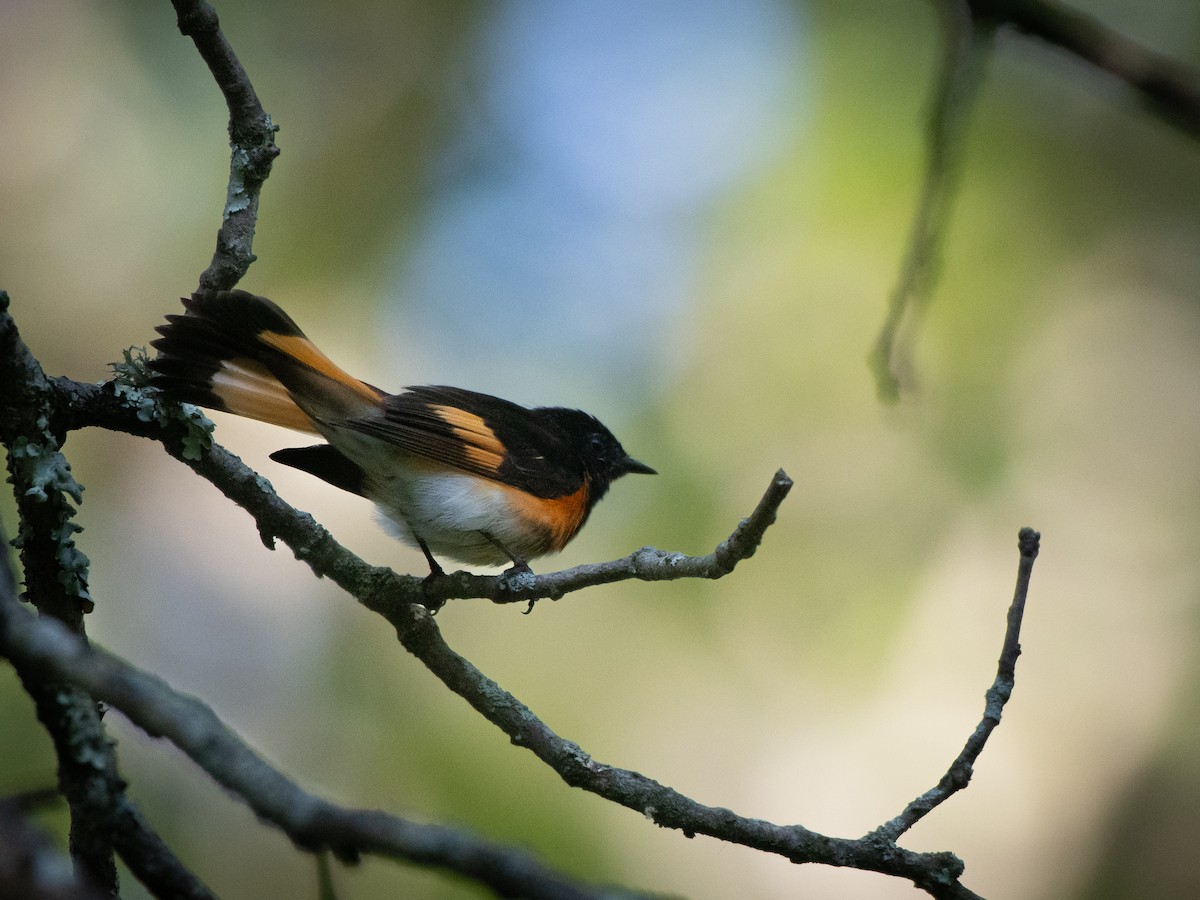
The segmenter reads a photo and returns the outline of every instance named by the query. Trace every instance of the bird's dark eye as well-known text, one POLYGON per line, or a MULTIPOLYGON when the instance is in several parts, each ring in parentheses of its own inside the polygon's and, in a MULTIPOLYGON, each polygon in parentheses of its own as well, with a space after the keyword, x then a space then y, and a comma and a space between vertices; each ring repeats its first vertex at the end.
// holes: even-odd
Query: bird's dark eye
POLYGON ((605 449, 605 442, 602 436, 598 433, 591 433, 589 437, 591 448, 598 453, 605 449))

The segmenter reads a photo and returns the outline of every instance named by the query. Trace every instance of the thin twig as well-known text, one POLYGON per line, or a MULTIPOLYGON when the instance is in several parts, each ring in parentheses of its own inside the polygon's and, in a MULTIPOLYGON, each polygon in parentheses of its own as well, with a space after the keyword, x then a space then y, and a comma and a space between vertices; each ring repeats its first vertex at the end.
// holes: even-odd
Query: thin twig
POLYGON ((732 572, 738 563, 752 556, 761 542, 766 531, 775 521, 778 509, 794 484, 783 470, 778 469, 752 514, 740 522, 732 534, 707 555, 692 556, 645 547, 623 558, 607 562, 580 565, 569 569, 540 575, 521 573, 515 576, 477 576, 462 571, 423 582, 423 594, 435 608, 450 599, 484 598, 496 603, 531 602, 542 598, 556 599, 583 588, 629 580, 660 581, 688 578, 718 579, 732 572))
POLYGON ((1020 633, 1033 565, 1040 549, 1040 534, 1031 528, 1021 528, 1018 538, 1020 557, 1014 597, 1007 616, 1007 628, 1000 656, 996 678, 986 693, 983 717, 957 757, 935 787, 915 799, 896 817, 871 834, 894 842, 921 819, 955 793, 967 786, 972 776, 974 764, 984 748, 990 735, 1000 721, 1003 709, 1015 686, 1015 665, 1020 652, 1020 633))

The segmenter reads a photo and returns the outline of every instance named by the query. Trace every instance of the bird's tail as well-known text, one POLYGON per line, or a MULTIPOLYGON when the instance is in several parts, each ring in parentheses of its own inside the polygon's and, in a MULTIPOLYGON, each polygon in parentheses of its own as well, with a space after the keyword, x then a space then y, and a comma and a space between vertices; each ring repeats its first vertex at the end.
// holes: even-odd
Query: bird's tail
POLYGON ((161 337, 151 343, 160 354, 150 365, 155 374, 153 382, 167 397, 305 432, 320 433, 319 422, 335 422, 376 410, 384 393, 348 375, 315 346, 288 315, 270 300, 240 290, 228 291, 200 291, 183 300, 187 315, 167 315, 167 324, 157 327, 161 337))

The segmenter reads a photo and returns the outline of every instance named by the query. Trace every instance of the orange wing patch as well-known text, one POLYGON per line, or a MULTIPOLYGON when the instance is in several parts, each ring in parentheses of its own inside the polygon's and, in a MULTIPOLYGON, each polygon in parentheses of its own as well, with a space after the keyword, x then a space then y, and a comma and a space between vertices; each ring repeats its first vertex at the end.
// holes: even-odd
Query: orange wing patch
POLYGON ((373 405, 379 403, 379 395, 375 390, 342 370, 303 335, 284 335, 264 330, 257 335, 257 340, 267 346, 277 350, 322 375, 350 389, 357 395, 373 405))
POLYGON ((490 427, 488 427, 481 417, 456 407, 444 405, 431 405, 431 410, 443 421, 450 426, 456 436, 465 443, 464 451, 469 460, 494 473, 499 470, 505 455, 505 448, 490 427))

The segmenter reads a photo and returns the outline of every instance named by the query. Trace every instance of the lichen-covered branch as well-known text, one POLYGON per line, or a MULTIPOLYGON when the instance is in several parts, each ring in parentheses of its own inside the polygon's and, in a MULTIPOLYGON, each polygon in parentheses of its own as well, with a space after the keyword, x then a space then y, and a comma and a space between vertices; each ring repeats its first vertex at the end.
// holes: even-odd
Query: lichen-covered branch
MULTIPOLYGON (((0 381, 7 389, 0 393, 0 443, 4 444, 20 521, 18 537, 27 598, 43 614, 62 623, 82 643, 87 643, 82 617, 93 605, 87 590, 88 560, 75 545, 74 505, 82 501, 82 491, 60 449, 65 433, 60 427, 60 396, 22 340, 8 311, 9 297, 0 290, 0 381)), ((99 889, 116 894, 118 882, 113 853, 119 853, 137 877, 152 889, 160 888, 174 896, 204 900, 212 895, 174 856, 125 795, 125 785, 94 699, 74 684, 65 684, 12 658, 13 665, 56 749, 59 787, 71 811, 70 850, 81 879, 99 889)), ((11 601, 12 580, 0 578, 0 594, 11 601)), ((8 655, 2 643, 0 655, 8 655)))
POLYGON ((93 607, 87 587, 88 558, 76 547, 74 536, 80 529, 74 520, 77 505, 82 502, 83 488, 75 479, 60 449, 64 433, 53 426, 55 411, 46 375, 21 339, 14 320, 8 313, 9 299, 7 293, 0 291, 0 383, 6 387, 0 393, 0 440, 7 449, 7 464, 21 523, 16 537, 28 590, 39 610, 60 619, 77 633, 83 634, 83 615, 93 607))
MULTIPOLYGON (((20 521, 15 544, 20 551, 27 596, 40 612, 56 618, 78 635, 84 635, 83 615, 93 607, 87 588, 88 559, 75 546, 74 535, 81 529, 74 523, 75 505, 82 501, 82 490, 59 449, 63 436, 50 428, 52 409, 47 380, 38 362, 25 346, 8 311, 9 297, 0 291, 0 385, 0 442, 5 446, 9 480, 12 485, 20 521)), ((71 810, 70 840, 72 856, 81 879, 105 890, 116 891, 117 879, 111 835, 104 823, 112 809, 114 784, 118 783, 113 756, 94 704, 78 690, 36 676, 18 666, 17 672, 55 746, 58 761, 59 786, 71 810)))
POLYGON ((202 289, 230 289, 241 279, 255 259, 252 248, 257 219, 260 191, 279 152, 273 138, 278 129, 264 109, 245 71, 220 29, 217 13, 205 0, 172 0, 177 15, 179 31, 191 39, 211 72, 226 101, 230 116, 228 129, 231 149, 230 174, 222 224, 218 232, 216 249, 210 265, 200 276, 199 284, 202 289))

